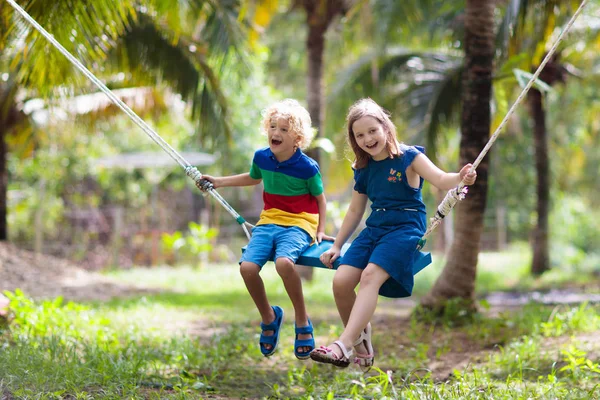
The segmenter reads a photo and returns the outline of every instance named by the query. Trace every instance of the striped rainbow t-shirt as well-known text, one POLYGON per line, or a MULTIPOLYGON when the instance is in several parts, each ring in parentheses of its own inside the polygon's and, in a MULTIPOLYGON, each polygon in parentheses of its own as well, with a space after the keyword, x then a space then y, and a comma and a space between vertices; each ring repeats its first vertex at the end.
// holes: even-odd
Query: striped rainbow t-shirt
POLYGON ((315 238, 319 220, 319 214, 318 205, 315 197, 323 193, 323 183, 318 164, 299 149, 294 154, 290 159, 279 163, 270 149, 266 147, 255 152, 250 172, 250 176, 255 179, 262 179, 264 186, 263 198, 264 202, 264 207, 257 225, 274 224, 285 226, 298 226, 315 238))

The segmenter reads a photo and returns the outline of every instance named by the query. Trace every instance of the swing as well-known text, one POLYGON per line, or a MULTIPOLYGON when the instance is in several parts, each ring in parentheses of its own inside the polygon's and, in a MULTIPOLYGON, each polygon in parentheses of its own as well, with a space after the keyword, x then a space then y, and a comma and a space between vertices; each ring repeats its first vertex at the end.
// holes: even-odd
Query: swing
MULTIPOLYGON (((329 241, 322 241, 320 244, 314 243, 306 250, 303 253, 298 259, 296 263, 298 265, 330 269, 320 261, 320 255, 331 248, 334 242, 329 241)), ((432 262, 431 254, 427 252, 416 251, 414 256, 413 265, 413 275, 415 275, 432 262)), ((350 244, 346 243, 342 247, 340 256, 333 262, 334 270, 339 267, 341 258, 350 246, 350 244)), ((246 251, 246 246, 243 246, 242 252, 246 251)), ((271 261, 273 261, 271 256, 271 261)))
MULTIPOLYGON (((167 143, 143 120, 115 95, 78 60, 70 53, 25 11, 13 0, 6 0, 13 8, 49 41, 104 93, 124 112, 154 141, 174 159, 185 171, 188 176, 193 179, 198 188, 214 197, 242 227, 248 239, 251 237, 250 230, 253 226, 246 221, 218 194, 211 183, 203 179, 201 173, 189 163, 167 143)), ((442 220, 460 200, 464 199, 467 193, 467 188, 462 181, 457 187, 448 192, 439 206, 424 235, 419 242, 415 253, 413 265, 413 273, 415 274, 431 263, 431 255, 420 251, 426 243, 426 239, 442 220)), ((491 137, 473 164, 471 171, 475 170, 489 150, 514 111, 525 96, 553 54, 564 36, 569 30, 578 16, 582 12, 587 0, 583 0, 579 7, 565 28, 560 34, 542 62, 491 137)), ((328 268, 320 262, 319 256, 334 244, 328 240, 318 244, 312 244, 299 258, 297 264, 313 267, 328 268)), ((340 254, 343 255, 350 245, 345 243, 340 254)), ((334 264, 334 269, 339 266, 339 257, 334 264)))

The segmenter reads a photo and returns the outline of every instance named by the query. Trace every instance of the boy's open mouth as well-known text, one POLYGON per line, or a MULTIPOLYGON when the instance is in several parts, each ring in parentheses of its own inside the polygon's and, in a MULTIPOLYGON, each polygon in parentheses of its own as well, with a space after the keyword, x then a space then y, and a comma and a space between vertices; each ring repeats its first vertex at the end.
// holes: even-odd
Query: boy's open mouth
POLYGON ((282 141, 276 139, 272 139, 271 142, 274 145, 278 145, 282 144, 282 141))

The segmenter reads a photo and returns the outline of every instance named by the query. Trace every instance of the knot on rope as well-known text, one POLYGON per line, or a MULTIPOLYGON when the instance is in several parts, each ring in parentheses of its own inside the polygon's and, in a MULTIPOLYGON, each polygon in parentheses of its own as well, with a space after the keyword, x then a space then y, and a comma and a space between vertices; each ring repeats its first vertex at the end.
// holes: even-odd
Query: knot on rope
POLYGON ((464 200, 468 191, 468 187, 465 186, 461 188, 457 187, 449 190, 441 203, 438 207, 436 214, 437 219, 443 219, 452 209, 458 201, 464 200))
POLYGON ((201 191, 206 192, 213 189, 213 184, 209 181, 203 178, 202 174, 196 167, 190 166, 186 166, 185 171, 186 175, 193 179, 196 185, 201 191))

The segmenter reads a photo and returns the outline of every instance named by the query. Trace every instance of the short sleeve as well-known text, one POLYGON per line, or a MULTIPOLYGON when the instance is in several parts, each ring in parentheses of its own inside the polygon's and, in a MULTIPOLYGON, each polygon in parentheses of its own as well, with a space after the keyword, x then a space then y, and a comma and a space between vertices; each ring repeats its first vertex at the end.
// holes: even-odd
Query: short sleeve
POLYGON ((417 146, 403 146, 402 150, 404 154, 403 156, 404 160, 404 169, 408 168, 411 165, 415 158, 417 156, 420 154, 424 154, 425 152, 423 147, 417 146))
POLYGON ((262 179, 262 174, 260 169, 256 162, 256 153, 255 153, 250 170, 249 174, 251 178, 256 179, 262 179))
POLYGON ((354 190, 361 194, 366 194, 366 181, 365 176, 364 169, 353 169, 354 175, 355 184, 354 185, 354 190))
POLYGON ((308 180, 308 186, 310 194, 315 197, 321 195, 324 191, 322 177, 319 171, 315 175, 308 180))

